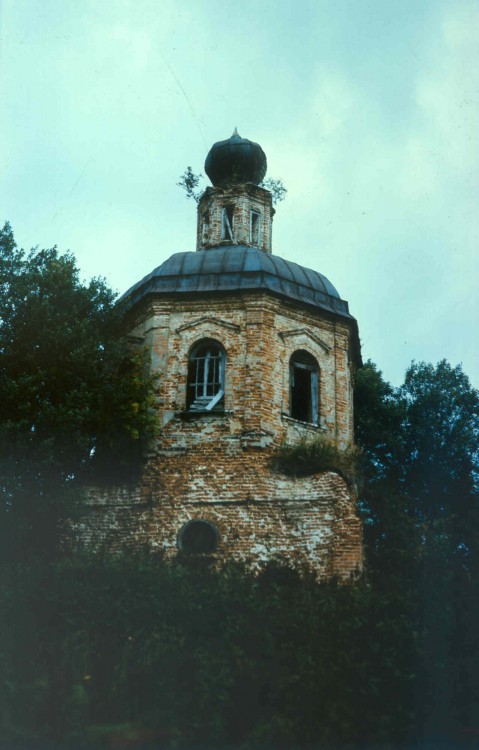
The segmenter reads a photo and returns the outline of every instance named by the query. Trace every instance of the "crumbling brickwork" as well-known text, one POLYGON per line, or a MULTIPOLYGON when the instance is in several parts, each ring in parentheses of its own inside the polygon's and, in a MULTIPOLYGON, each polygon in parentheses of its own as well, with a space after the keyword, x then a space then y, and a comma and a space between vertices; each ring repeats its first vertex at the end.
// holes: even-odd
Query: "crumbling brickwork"
POLYGON ((129 308, 128 336, 149 351, 152 372, 158 375, 157 409, 160 432, 149 454, 141 480, 135 487, 90 488, 88 512, 76 527, 78 541, 99 550, 147 549, 171 560, 186 556, 206 558, 218 566, 233 560, 257 570, 273 559, 322 578, 336 576, 347 580, 362 570, 362 535, 354 491, 339 474, 329 471, 301 478, 283 476, 274 469, 274 456, 280 445, 318 438, 329 441, 342 451, 353 444, 352 382, 354 367, 361 363, 356 322, 330 282, 315 272, 271 256, 273 210, 270 192, 257 185, 267 166, 261 147, 234 134, 229 141, 216 143, 206 160, 220 182, 205 191, 198 205, 197 253, 177 253, 125 295, 129 308), (244 175, 242 184, 231 183, 227 176, 244 175))
POLYGON ((272 220, 274 213, 270 191, 252 184, 248 183, 224 188, 207 188, 200 200, 198 207, 197 238, 197 250, 204 249, 230 241, 223 231, 222 209, 227 206, 231 207, 233 239, 232 243, 241 243, 254 245, 267 252, 271 252, 272 242, 272 220), (258 226, 255 239, 251 235, 251 212, 258 214, 258 226))
POLYGON ((160 425, 164 427, 179 413, 185 411, 189 352, 197 342, 206 339, 218 341, 226 351, 225 409, 234 419, 242 433, 261 433, 265 442, 290 442, 308 434, 323 434, 344 449, 353 443, 352 404, 352 359, 350 344, 350 327, 347 322, 335 319, 266 294, 230 294, 225 298, 211 295, 198 299, 170 298, 153 301, 142 310, 132 332, 136 339, 145 342, 151 352, 153 371, 160 374, 158 405, 160 425), (290 358, 296 350, 305 350, 311 353, 319 365, 320 416, 318 428, 300 424, 290 418, 290 358))
POLYGON ((278 474, 271 465, 277 446, 320 435, 345 448, 352 443, 351 363, 348 324, 265 294, 252 293, 200 299, 151 299, 136 311, 132 334, 150 347, 152 370, 159 373, 158 410, 161 432, 149 458, 141 484, 129 492, 91 492, 91 509, 81 526, 81 537, 97 548, 146 548, 171 560, 182 554, 178 547, 178 534, 187 521, 197 519, 209 521, 218 531, 218 547, 210 557, 218 563, 236 560, 257 569, 270 560, 280 560, 297 568, 313 570, 320 578, 335 575, 348 578, 362 569, 361 529, 353 491, 339 475, 329 472, 306 478, 291 478, 278 474), (195 344, 203 339, 219 341, 226 353, 224 411, 191 415, 186 410, 188 356, 195 344), (296 349, 308 350, 318 361, 320 369, 320 425, 305 424, 289 417, 289 359, 296 349))

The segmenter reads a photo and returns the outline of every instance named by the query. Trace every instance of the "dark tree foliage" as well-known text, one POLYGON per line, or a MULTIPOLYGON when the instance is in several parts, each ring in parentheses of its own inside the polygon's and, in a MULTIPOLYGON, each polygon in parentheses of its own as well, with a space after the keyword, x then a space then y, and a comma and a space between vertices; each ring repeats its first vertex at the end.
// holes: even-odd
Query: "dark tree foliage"
POLYGON ((468 511, 474 486, 474 479, 479 468, 479 393, 473 388, 460 366, 453 368, 444 360, 435 367, 431 364, 413 363, 406 373, 404 384, 398 394, 404 405, 404 418, 401 426, 404 440, 403 463, 401 480, 414 500, 418 517, 428 525, 434 525, 468 511))
POLYGON ((377 591, 394 592, 398 615, 409 619, 418 634, 415 675, 413 684, 418 725, 426 735, 460 726, 465 733, 479 726, 479 554, 479 497, 477 484, 479 452, 479 396, 460 367, 441 361, 436 366, 414 362, 407 371, 403 385, 396 390, 387 384, 373 364, 369 363, 357 374, 356 397, 357 434, 368 460, 368 479, 361 494, 361 504, 364 512, 369 578, 377 591))
POLYGON ((0 590, 0 605, 6 623, 21 619, 21 631, 5 626, 1 637, 5 648, 3 693, 3 733, 12 747, 21 727, 25 737, 61 739, 61 748, 104 748, 133 746, 193 750, 199 748, 318 749, 372 747, 371 741, 402 740, 411 730, 413 715, 410 654, 413 650, 414 634, 393 616, 389 602, 363 583, 355 587, 324 584, 273 566, 256 578, 235 567, 218 574, 204 566, 167 566, 153 557, 141 560, 78 560, 32 569, 10 567, 0 590), (36 624, 21 616, 25 610, 36 612, 36 624))
POLYGON ((479 570, 478 561, 479 539, 479 488, 476 483, 479 455, 479 396, 460 367, 453 367, 443 360, 435 366, 423 363, 412 364, 398 393, 404 404, 403 439, 405 448, 402 463, 401 484, 407 494, 415 523, 421 534, 417 620, 423 634, 423 650, 416 688, 418 698, 423 695, 429 696, 428 704, 420 703, 425 730, 429 733, 446 721, 472 727, 479 725, 479 645, 477 639, 479 628, 479 570))
POLYGON ((131 353, 120 335, 123 313, 114 303, 114 294, 101 279, 94 279, 86 284, 82 283, 73 256, 60 254, 56 248, 25 252, 16 246, 11 228, 7 223, 0 233, 0 489, 2 529, 11 547, 14 540, 26 548, 54 549, 58 517, 66 507, 71 514, 81 480, 94 470, 96 479, 109 473, 116 476, 137 466, 141 458, 142 440, 153 427, 149 405, 153 385, 145 374, 141 353, 131 353))
POLYGON ((357 373, 355 393, 356 431, 358 441, 367 459, 368 480, 363 497, 368 523, 374 526, 377 535, 385 518, 388 491, 402 498, 401 505, 404 515, 411 520, 411 527, 420 533, 422 551, 428 548, 425 542, 438 543, 441 539, 450 543, 452 552, 465 558, 473 554, 473 547, 468 538, 477 521, 479 450, 479 392, 473 388, 460 366, 453 367, 444 360, 435 365, 414 362, 406 372, 404 384, 396 390, 385 382, 374 364, 369 362, 357 373))
MULTIPOLYGON (((479 396, 461 369, 443 361, 436 366, 413 362, 400 389, 391 387, 370 361, 357 374, 355 388, 356 432, 364 460, 359 500, 365 527, 366 577, 355 584, 322 583, 273 565, 257 577, 235 567, 216 573, 205 557, 166 566, 158 558, 45 560, 0 563, 0 738, 10 750, 23 747, 62 748, 162 747, 189 750, 200 748, 347 750, 476 747, 479 730, 479 529, 478 462, 479 396)), ((67 505, 69 515, 84 477, 117 476, 122 457, 140 457, 141 438, 151 427, 149 404, 152 383, 143 376, 142 361, 129 354, 121 337, 122 313, 103 281, 81 284, 73 257, 59 255, 56 249, 26 254, 16 247, 9 226, 0 234, 0 486, 2 531, 26 547, 54 548, 58 519, 67 505)), ((330 465, 338 456, 302 448, 296 474, 330 465)))
POLYGON ((403 411, 401 402, 397 398, 393 387, 383 379, 382 374, 372 362, 368 361, 356 374, 354 389, 355 428, 356 440, 361 447, 365 458, 365 465, 369 478, 377 480, 390 475, 398 464, 401 445, 401 433, 400 429, 403 411))

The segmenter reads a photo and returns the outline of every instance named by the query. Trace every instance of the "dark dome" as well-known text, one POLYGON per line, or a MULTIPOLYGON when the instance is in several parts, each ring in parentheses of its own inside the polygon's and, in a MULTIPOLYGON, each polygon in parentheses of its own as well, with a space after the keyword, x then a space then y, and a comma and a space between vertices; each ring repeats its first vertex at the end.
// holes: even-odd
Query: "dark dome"
POLYGON ((205 163, 205 171, 214 186, 224 186, 228 184, 250 182, 254 184, 259 184, 266 174, 267 166, 266 156, 259 144, 240 137, 235 129, 233 135, 227 140, 216 142, 209 151, 205 163))
POLYGON ((173 255, 142 280, 128 290, 121 298, 131 306, 150 294, 196 294, 233 292, 244 290, 266 290, 284 297, 305 303, 351 319, 348 309, 348 303, 340 299, 338 292, 324 275, 256 248, 244 245, 228 245, 201 251, 177 253, 173 255))

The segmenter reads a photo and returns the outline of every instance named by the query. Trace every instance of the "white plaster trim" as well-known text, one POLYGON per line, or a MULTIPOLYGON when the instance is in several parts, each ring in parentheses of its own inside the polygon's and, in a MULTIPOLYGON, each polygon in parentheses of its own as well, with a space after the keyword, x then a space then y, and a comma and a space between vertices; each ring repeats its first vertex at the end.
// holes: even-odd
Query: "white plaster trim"
POLYGON ((311 333, 307 329, 303 328, 301 329, 293 329, 291 330, 278 332, 279 337, 284 341, 285 339, 290 337, 305 336, 316 343, 318 345, 328 354, 331 352, 332 348, 318 337, 311 333))
POLYGON ((209 317, 203 317, 188 324, 183 325, 176 329, 176 333, 180 334, 184 331, 201 325, 206 323, 216 325, 238 332, 241 330, 241 326, 227 322, 217 318, 209 317))

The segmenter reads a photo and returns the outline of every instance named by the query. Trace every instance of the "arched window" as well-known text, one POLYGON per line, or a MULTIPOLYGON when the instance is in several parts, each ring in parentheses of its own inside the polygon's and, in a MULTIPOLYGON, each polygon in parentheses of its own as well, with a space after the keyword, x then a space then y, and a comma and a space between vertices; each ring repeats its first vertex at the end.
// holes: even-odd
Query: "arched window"
POLYGON ((218 543, 218 534, 216 529, 210 522, 203 520, 191 520, 182 527, 178 535, 178 548, 185 554, 191 555, 200 554, 211 554, 217 549, 218 543))
POLYGON ((290 364, 290 414, 292 418, 302 421, 314 424, 319 424, 319 367, 315 358, 305 350, 298 350, 291 355, 290 364))
POLYGON ((211 340, 202 340, 192 350, 189 357, 188 366, 187 395, 187 408, 191 411, 207 411, 223 408, 224 398, 225 363, 226 359, 225 352, 219 343, 211 340))

